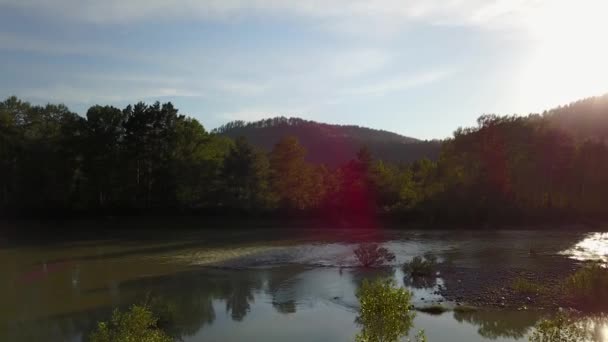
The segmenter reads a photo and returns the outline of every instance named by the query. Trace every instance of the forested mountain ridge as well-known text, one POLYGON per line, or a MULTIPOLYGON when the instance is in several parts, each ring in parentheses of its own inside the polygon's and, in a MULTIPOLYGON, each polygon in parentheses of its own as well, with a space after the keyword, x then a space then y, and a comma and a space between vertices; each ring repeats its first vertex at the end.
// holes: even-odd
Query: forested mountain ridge
MULTIPOLYGON (((180 213, 193 211, 216 214, 249 213, 275 215, 305 214, 364 224, 379 214, 430 222, 501 222, 523 220, 608 219, 608 129, 608 96, 583 100, 539 114, 516 116, 482 115, 474 127, 458 128, 451 138, 441 141, 439 157, 435 160, 423 158, 410 162, 393 162, 372 149, 376 145, 335 142, 335 136, 343 138, 351 128, 323 134, 329 138, 318 138, 320 130, 331 130, 334 126, 296 121, 294 126, 311 125, 307 139, 324 142, 319 148, 328 149, 330 144, 342 147, 340 157, 349 158, 339 163, 318 162, 306 156, 312 152, 286 131, 268 152, 256 147, 243 137, 233 139, 225 135, 207 132, 196 119, 180 114, 171 103, 136 104, 121 108, 97 105, 90 107, 84 117, 72 112, 64 105, 32 105, 13 96, 0 103, 0 217, 13 214, 29 217, 35 213, 86 213, 91 216, 106 213, 180 213)), ((355 129, 356 134, 386 137, 397 153, 408 155, 407 147, 418 144, 393 134, 355 129)), ((278 119, 279 125, 289 126, 289 119, 278 119)), ((241 122, 232 126, 248 126, 241 122)))
POLYGON ((608 141, 608 93, 601 96, 587 98, 543 112, 542 117, 550 123, 555 128, 562 130, 578 140, 585 140, 589 139, 601 141, 608 141))
POLYGON ((439 154, 441 142, 437 141, 423 141, 391 132, 352 125, 339 125, 322 123, 296 118, 276 117, 253 122, 233 121, 211 131, 213 133, 233 138, 243 137, 256 147, 269 151, 282 139, 287 136, 295 137, 307 151, 307 160, 332 166, 340 165, 354 158, 358 150, 365 146, 376 158, 391 162, 410 162, 424 158, 436 160, 439 154))

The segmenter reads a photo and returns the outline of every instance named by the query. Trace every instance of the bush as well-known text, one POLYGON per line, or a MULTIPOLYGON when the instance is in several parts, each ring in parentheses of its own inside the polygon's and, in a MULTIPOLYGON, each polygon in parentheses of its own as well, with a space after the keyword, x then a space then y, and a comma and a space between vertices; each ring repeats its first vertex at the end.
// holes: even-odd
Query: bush
MULTIPOLYGON (((360 313, 356 321, 362 328, 360 332, 356 337, 356 341, 361 342, 377 342, 381 341, 392 342, 397 341, 408 334, 413 325, 413 320, 416 314, 412 309, 410 301, 411 301, 412 293, 402 288, 397 288, 392 280, 378 280, 371 282, 364 280, 356 295, 360 303, 360 313)), ((425 340, 417 336, 418 341, 423 341, 425 340)))
POLYGON ((598 307, 605 307, 608 303, 608 270, 604 264, 596 262, 579 270, 574 274, 567 278, 563 286, 564 295, 576 303, 576 304, 595 308, 598 307))
POLYGON ((374 243, 369 244, 361 244, 354 252, 356 257, 360 264, 364 267, 374 267, 381 266, 387 262, 395 261, 395 255, 387 249, 383 247, 379 247, 379 245, 374 243))
POLYGON ((414 277, 421 277, 434 275, 437 264, 437 257, 430 253, 426 253, 423 257, 418 256, 414 258, 411 262, 404 264, 403 269, 404 273, 408 273, 414 277))
POLYGON ((149 308, 144 306, 133 305, 128 312, 121 312, 117 310, 114 311, 110 322, 99 322, 96 330, 90 335, 89 340, 92 342, 131 342, 135 341, 142 342, 171 342, 174 340, 157 327, 158 320, 149 308))
POLYGON ((538 323, 530 337, 530 342, 578 342, 587 340, 588 334, 586 330, 565 314, 560 312, 554 319, 548 320, 543 320, 538 323))

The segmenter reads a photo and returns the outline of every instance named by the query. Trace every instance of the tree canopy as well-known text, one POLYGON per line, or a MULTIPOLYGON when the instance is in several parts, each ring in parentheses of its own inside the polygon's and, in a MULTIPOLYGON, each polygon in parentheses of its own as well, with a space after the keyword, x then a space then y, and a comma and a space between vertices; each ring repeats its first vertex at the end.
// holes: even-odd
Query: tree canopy
POLYGON ((439 157, 397 162, 378 154, 374 147, 378 140, 387 139, 401 147, 399 153, 408 154, 407 145, 416 144, 401 136, 349 126, 333 131, 335 127, 296 119, 273 119, 250 124, 233 122, 209 134, 196 119, 181 114, 171 103, 135 104, 121 109, 110 106, 93 105, 82 118, 63 105, 36 106, 12 96, 0 103, 0 210, 6 214, 31 214, 37 212, 130 212, 142 210, 201 210, 205 212, 300 213, 340 219, 365 218, 388 215, 434 222, 438 220, 475 222, 525 218, 602 217, 606 215, 604 204, 608 201, 608 131, 602 128, 608 121, 608 96, 584 100, 537 115, 519 116, 484 115, 479 118, 477 126, 457 129, 453 137, 442 142, 439 157), (298 137, 288 134, 306 126, 311 140, 315 131, 327 150, 334 148, 323 136, 359 132, 362 144, 348 140, 352 158, 340 163, 319 163, 307 158, 311 153, 298 137), (233 132, 272 128, 275 140, 282 126, 284 135, 267 150, 257 147, 246 136, 230 137, 233 132))

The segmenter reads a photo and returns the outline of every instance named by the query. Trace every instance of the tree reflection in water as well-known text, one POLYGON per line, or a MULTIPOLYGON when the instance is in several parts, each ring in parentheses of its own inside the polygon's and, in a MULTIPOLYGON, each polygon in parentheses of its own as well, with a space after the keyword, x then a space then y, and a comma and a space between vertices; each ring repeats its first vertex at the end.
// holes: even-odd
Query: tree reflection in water
POLYGON ((480 336, 490 339, 507 338, 521 339, 529 332, 539 319, 539 313, 531 311, 509 311, 503 310, 499 311, 479 310, 480 311, 454 312, 454 318, 459 322, 467 322, 479 326, 478 332, 480 336))

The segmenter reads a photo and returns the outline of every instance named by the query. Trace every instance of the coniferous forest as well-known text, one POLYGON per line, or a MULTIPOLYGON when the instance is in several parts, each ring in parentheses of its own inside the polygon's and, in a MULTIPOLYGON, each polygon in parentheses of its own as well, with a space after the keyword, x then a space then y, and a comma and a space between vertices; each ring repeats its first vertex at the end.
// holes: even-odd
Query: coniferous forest
POLYGON ((210 133, 197 120, 182 114, 171 103, 135 104, 122 109, 97 105, 89 108, 84 117, 71 112, 66 106, 53 104, 38 106, 11 97, 0 103, 0 209, 3 216, 135 214, 145 212, 219 214, 299 215, 340 219, 386 216, 425 221, 457 220, 465 222, 568 218, 573 220, 603 218, 608 196, 608 95, 580 101, 539 114, 504 116, 482 115, 474 127, 458 128, 450 139, 432 142, 409 141, 404 137, 393 135, 381 146, 395 145, 382 151, 373 132, 356 140, 348 140, 349 161, 311 155, 296 137, 300 126, 316 124, 302 120, 278 118, 255 124, 232 123, 210 133), (271 145, 263 132, 256 138, 255 128, 282 125, 286 134, 271 145), (399 149, 401 145, 404 157, 398 158, 399 149), (382 154, 390 149, 391 157, 382 154))

